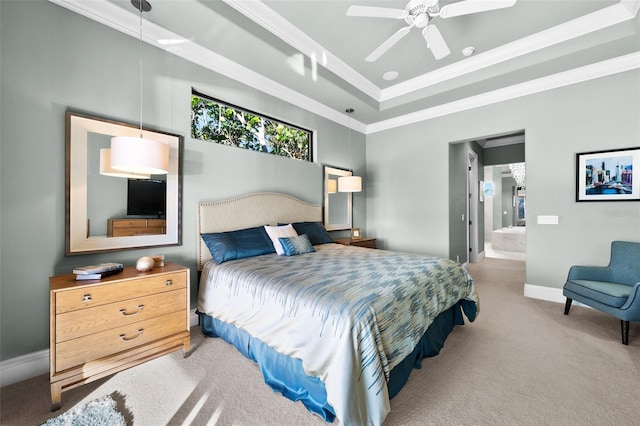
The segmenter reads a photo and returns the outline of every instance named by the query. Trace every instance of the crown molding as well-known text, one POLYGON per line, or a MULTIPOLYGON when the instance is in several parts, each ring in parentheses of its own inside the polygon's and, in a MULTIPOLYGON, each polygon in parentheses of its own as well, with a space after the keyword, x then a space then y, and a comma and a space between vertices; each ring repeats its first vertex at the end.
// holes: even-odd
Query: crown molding
MULTIPOLYGON (((280 99, 344 126, 351 126, 352 130, 364 133, 366 128, 365 124, 321 103, 286 86, 264 76, 225 57, 156 24, 145 20, 144 29, 142 38, 144 42, 198 65, 272 96, 280 99)), ((51 2, 137 39, 140 37, 140 26, 139 15, 125 10, 108 1, 48 0, 51 2)))
POLYGON ((422 89, 519 57, 617 24, 634 19, 640 8, 640 0, 623 0, 619 3, 599 10, 548 29, 517 40, 457 62, 395 85, 382 89, 379 101, 383 102, 422 89))
POLYGON ((259 0, 222 0, 227 4, 308 57, 313 61, 320 56, 327 59, 320 64, 347 82, 380 103, 398 97, 522 56, 620 23, 634 18, 640 8, 640 0, 622 0, 618 3, 529 36, 520 39, 483 53, 465 59, 386 88, 381 89, 338 58, 327 49, 309 37, 302 31, 259 0))
POLYGON ((540 78, 451 102, 398 117, 373 123, 367 126, 366 134, 370 134, 464 111, 546 91, 587 81, 615 74, 640 68, 640 50, 633 53, 540 78))
POLYGON ((374 99, 379 100, 381 95, 381 89, 314 40, 261 1, 255 0, 250 1, 242 0, 222 0, 227 4, 288 44, 309 58, 314 62, 326 68, 339 77, 374 99))
MULTIPOLYGON (((405 125, 496 103, 609 75, 640 68, 640 51, 619 57, 477 95, 408 114, 377 122, 367 125, 347 115, 260 74, 162 27, 145 20, 143 38, 144 42, 267 94, 278 98, 310 112, 361 133, 370 134, 405 125)), ((108 1, 49 0, 49 1, 135 38, 139 37, 139 15, 125 10, 108 1)), ((615 8, 618 19, 626 19, 631 13, 634 17, 640 8, 640 0, 624 0, 609 8, 622 5, 626 11, 615 8)), ((256 0, 247 3, 261 3, 256 0)))

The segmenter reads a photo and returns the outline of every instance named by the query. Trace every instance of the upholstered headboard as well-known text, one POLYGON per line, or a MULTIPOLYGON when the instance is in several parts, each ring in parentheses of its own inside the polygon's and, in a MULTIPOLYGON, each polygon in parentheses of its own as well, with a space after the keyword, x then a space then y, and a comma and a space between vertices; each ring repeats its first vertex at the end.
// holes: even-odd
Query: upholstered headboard
POLYGON ((291 196, 284 194, 267 192, 250 194, 232 199, 209 202, 202 202, 197 204, 197 236, 198 244, 197 261, 198 271, 202 270, 203 265, 211 258, 211 254, 199 235, 203 233, 210 233, 223 232, 265 225, 276 225, 280 223, 288 223, 306 221, 322 221, 322 207, 308 203, 291 196))

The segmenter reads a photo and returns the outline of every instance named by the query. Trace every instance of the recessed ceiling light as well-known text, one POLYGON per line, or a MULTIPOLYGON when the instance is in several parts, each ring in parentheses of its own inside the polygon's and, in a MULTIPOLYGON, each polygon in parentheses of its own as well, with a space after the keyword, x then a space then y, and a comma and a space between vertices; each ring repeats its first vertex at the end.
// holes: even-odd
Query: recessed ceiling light
POLYGON ((475 47, 471 46, 470 46, 463 49, 462 50, 462 54, 466 57, 468 57, 474 54, 475 50, 475 47))
POLYGON ((388 71, 390 72, 386 72, 383 76, 383 80, 384 79, 388 81, 395 80, 397 77, 398 79, 399 73, 396 71, 388 71))

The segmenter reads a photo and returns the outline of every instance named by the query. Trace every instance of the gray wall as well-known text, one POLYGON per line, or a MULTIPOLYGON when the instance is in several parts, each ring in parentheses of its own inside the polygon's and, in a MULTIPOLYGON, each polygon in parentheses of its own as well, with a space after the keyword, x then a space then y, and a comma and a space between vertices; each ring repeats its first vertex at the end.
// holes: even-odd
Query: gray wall
POLYGON ((616 239, 640 241, 640 202, 575 203, 575 153, 638 146, 640 139, 640 71, 634 70, 451 115, 367 135, 367 228, 385 242, 386 248, 410 251, 448 257, 452 246, 461 245, 461 241, 449 239, 449 222, 461 217, 450 210, 449 197, 453 183, 448 181, 450 174, 449 145, 452 141, 469 140, 525 129, 526 134, 527 198, 526 283, 559 289, 565 282, 569 267, 574 264, 607 265, 610 241, 616 239), (559 215, 559 226, 537 225, 537 215, 559 215))
MULTIPOLYGON (((149 46, 144 47, 143 121, 145 126, 183 135, 185 139, 183 169, 182 246, 69 257, 64 257, 65 184, 64 115, 67 108, 128 122, 138 122, 140 86, 138 76, 139 44, 137 40, 46 1, 2 2, 0 27, 1 53, 1 172, 0 344, 2 360, 49 348, 49 300, 48 277, 68 273, 75 267, 102 261, 116 261, 131 265, 138 258, 150 252, 165 255, 167 259, 191 267, 192 306, 195 306, 196 277, 195 262, 196 247, 195 204, 200 201, 221 199, 257 191, 281 191, 317 204, 322 204, 322 163, 353 169, 357 175, 366 175, 364 135, 351 131, 351 150, 346 142, 349 129, 149 46), (309 163, 190 139, 190 97, 192 87, 218 98, 317 131, 317 163, 309 163)), ((354 194, 354 226, 366 231, 365 192, 354 194)))

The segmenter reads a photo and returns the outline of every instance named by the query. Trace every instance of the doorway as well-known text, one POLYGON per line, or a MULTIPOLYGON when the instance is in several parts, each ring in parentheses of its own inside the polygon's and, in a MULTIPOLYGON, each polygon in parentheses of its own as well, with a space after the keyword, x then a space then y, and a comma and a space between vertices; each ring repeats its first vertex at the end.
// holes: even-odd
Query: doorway
POLYGON ((485 256, 489 257, 524 261, 526 257, 526 174, 525 162, 488 166, 484 166, 484 213, 485 221, 484 226, 485 256))

